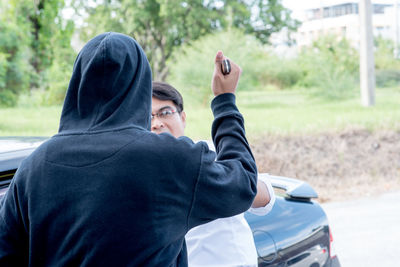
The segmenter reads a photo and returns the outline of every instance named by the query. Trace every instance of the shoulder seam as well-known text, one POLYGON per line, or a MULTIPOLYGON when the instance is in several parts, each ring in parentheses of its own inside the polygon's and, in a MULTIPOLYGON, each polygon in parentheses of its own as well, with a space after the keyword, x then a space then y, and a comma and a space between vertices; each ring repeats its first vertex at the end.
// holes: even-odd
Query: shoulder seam
POLYGON ((203 160, 204 150, 204 146, 202 143, 201 145, 202 150, 201 148, 200 162, 199 167, 197 173, 197 178, 194 186, 192 199, 191 202, 187 218, 186 223, 186 231, 190 230, 189 229, 189 221, 192 213, 194 202, 196 197, 197 187, 199 182, 201 171, 203 160))

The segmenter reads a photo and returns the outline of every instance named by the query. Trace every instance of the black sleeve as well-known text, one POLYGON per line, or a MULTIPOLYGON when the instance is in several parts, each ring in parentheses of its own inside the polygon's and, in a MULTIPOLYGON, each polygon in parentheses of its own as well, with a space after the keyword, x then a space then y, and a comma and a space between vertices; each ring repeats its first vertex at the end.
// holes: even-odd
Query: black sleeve
POLYGON ((28 246, 27 235, 20 216, 20 206, 18 202, 18 191, 14 180, 13 180, 6 194, 2 200, 1 198, 0 211, 0 266, 28 266, 28 246))
POLYGON ((215 153, 209 150, 204 144, 198 180, 195 188, 194 197, 189 215, 188 226, 190 228, 218 218, 232 216, 246 211, 251 205, 256 194, 257 172, 255 161, 245 136, 244 121, 235 104, 235 95, 231 94, 223 94, 216 97, 213 101, 211 105, 215 119, 212 126, 212 136, 217 154, 215 160, 215 153))

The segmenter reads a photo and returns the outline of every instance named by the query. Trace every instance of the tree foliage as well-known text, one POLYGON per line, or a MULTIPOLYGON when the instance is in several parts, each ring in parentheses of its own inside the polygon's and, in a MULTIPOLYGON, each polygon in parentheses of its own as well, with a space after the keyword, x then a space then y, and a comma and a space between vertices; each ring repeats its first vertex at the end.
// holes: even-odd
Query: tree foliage
POLYGON ((17 97, 11 98, 29 89, 39 88, 42 90, 48 90, 52 87, 54 82, 51 71, 59 65, 65 67, 58 68, 65 76, 66 64, 69 72, 73 61, 74 53, 70 45, 71 39, 74 29, 74 25, 72 21, 68 21, 63 18, 61 11, 64 6, 64 0, 12 0, 2 3, 0 15, 0 89, 3 85, 3 95, 6 95, 2 98, 8 100, 2 104, 14 105, 17 97))
POLYGON ((179 1, 157 0, 137 1, 127 0, 97 0, 95 5, 89 5, 83 0, 75 0, 74 5, 77 11, 84 10, 81 16, 88 15, 81 30, 83 39, 87 40, 97 34, 106 31, 116 31, 125 33, 134 37, 144 49, 149 59, 155 80, 165 80, 169 72, 169 68, 166 63, 172 56, 175 50, 183 45, 188 44, 209 33, 234 27, 242 30, 247 33, 255 35, 261 42, 266 43, 271 33, 278 31, 284 27, 292 29, 296 28, 296 22, 289 19, 289 11, 282 6, 279 0, 264 1, 260 0, 249 1, 241 0, 215 0, 201 1, 195 0, 179 1))
MULTIPOLYGON (((297 24, 289 18, 289 11, 283 8, 279 0, 192 0, 180 1, 158 0, 94 0, 90 1, 80 0, 68 0, 77 11, 75 18, 80 19, 79 30, 84 42, 99 33, 107 31, 118 31, 133 36, 142 45, 148 56, 153 72, 155 80, 165 80, 169 73, 169 65, 174 64, 173 57, 181 46, 190 44, 209 33, 223 32, 229 29, 236 28, 243 32, 254 36, 263 43, 267 42, 271 33, 286 27, 293 29, 297 24)), ((16 103, 18 93, 36 94, 43 91, 42 103, 56 103, 62 101, 68 82, 75 54, 70 45, 75 26, 73 22, 64 18, 62 12, 66 0, 9 0, 0 2, 0 97, 3 104, 12 105, 16 103)), ((232 40, 234 46, 238 41, 232 40)))
POLYGON ((37 73, 39 73, 52 65, 54 51, 57 47, 54 42, 63 34, 68 26, 64 21, 61 14, 61 11, 64 6, 64 0, 38 0, 34 1, 30 0, 11 0, 9 6, 9 14, 15 14, 14 21, 24 32, 30 40, 30 46, 32 51, 31 64, 37 73))
POLYGON ((269 38, 272 33, 277 32, 284 28, 288 28, 290 30, 295 30, 299 24, 299 22, 290 18, 290 11, 283 7, 280 0, 254 0, 250 1, 246 0, 226 0, 221 10, 223 13, 225 19, 221 21, 224 24, 229 23, 236 28, 242 29, 247 34, 253 35, 264 44, 268 43, 269 38))
POLYGON ((14 24, 10 24, 2 18, 0 18, 0 106, 12 106, 16 104, 18 95, 22 88, 27 88, 29 84, 30 71, 29 64, 26 64, 26 59, 29 54, 29 47, 28 42, 20 28, 14 24))

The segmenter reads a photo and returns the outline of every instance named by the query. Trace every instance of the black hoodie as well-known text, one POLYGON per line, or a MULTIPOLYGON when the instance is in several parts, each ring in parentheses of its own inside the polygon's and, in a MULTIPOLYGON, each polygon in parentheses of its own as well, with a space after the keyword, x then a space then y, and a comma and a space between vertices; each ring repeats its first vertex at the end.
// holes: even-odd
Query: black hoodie
POLYGON ((20 166, 0 206, 0 266, 187 266, 187 258, 184 237, 189 229, 217 218, 232 216, 248 209, 256 193, 256 166, 245 137, 243 119, 235 105, 235 96, 231 94, 218 95, 212 102, 214 117, 212 136, 218 154, 209 150, 207 145, 202 142, 195 144, 185 136, 177 139, 168 134, 155 135, 149 131, 151 106, 151 71, 145 55, 140 46, 130 37, 116 33, 104 33, 89 41, 77 57, 61 116, 59 133, 40 146, 20 166))

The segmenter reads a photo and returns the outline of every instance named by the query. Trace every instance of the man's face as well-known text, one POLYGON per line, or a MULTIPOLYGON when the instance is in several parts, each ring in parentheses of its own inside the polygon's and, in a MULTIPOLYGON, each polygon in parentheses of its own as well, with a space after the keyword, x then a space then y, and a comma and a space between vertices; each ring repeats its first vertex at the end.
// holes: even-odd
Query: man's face
POLYGON ((172 134, 176 138, 184 135, 184 130, 186 123, 185 118, 186 120, 186 115, 184 111, 180 113, 177 112, 177 108, 171 100, 160 100, 153 97, 152 100, 152 112, 151 131, 157 134, 165 132, 172 134))

